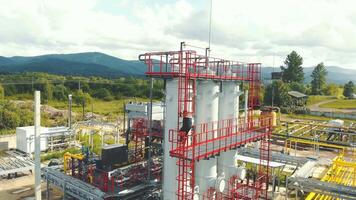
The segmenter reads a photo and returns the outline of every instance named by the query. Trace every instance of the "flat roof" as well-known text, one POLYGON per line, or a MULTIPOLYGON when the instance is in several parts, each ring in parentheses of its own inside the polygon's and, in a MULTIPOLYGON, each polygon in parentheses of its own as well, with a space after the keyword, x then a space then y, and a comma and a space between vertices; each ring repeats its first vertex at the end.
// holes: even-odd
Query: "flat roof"
POLYGON ((302 98, 307 97, 307 95, 297 91, 289 91, 288 93, 289 95, 294 97, 297 98, 302 98))
POLYGON ((120 147, 126 146, 126 144, 112 144, 110 145, 106 145, 101 148, 103 149, 110 149, 120 147))
MULTIPOLYGON (((237 155, 236 158, 238 160, 242 160, 240 161, 256 164, 260 164, 260 159, 246 156, 241 155, 237 155)), ((269 167, 275 168, 284 166, 285 164, 277 162, 271 161, 269 163, 269 167)), ((267 163, 264 159, 261 164, 265 166, 267 165, 267 163)))

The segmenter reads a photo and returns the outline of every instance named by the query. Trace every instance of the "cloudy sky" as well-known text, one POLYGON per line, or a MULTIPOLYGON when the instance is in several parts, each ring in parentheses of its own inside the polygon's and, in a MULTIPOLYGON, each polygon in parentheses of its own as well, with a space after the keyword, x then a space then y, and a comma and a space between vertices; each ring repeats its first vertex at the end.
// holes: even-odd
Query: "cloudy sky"
MULTIPOLYGON (((210 0, 55 0, 0 0, 0 55, 5 56, 24 55, 28 56, 52 53, 68 53, 90 51, 98 51, 126 59, 136 59, 138 54, 150 51, 175 50, 179 48, 179 42, 184 41, 189 44, 202 47, 208 47, 209 14, 210 0)), ((281 65, 286 55, 294 49, 304 57, 304 66, 313 66, 320 62, 330 65, 334 65, 356 69, 356 1, 351 0, 213 0, 212 19, 212 35, 211 40, 212 56, 247 62, 261 62, 266 66, 281 65)))

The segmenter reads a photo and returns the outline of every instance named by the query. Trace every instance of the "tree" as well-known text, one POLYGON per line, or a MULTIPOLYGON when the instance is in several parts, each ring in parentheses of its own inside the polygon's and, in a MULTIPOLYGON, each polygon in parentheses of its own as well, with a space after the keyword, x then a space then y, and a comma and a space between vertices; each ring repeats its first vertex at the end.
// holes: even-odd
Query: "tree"
POLYGON ((114 100, 113 99, 113 97, 109 90, 105 88, 102 88, 98 89, 98 90, 94 92, 93 96, 97 98, 102 99, 106 101, 114 100))
POLYGON ((326 95, 338 97, 342 96, 343 90, 343 88, 336 84, 332 83, 328 84, 327 85, 324 89, 324 94, 326 95))
POLYGON ((66 100, 67 98, 67 88, 62 84, 58 85, 56 85, 53 90, 53 97, 58 100, 66 100))
POLYGON ((9 84, 10 85, 5 85, 4 88, 5 92, 5 96, 11 96, 16 94, 17 93, 17 89, 16 89, 15 85, 9 84))
POLYGON ((76 91, 73 95, 73 99, 74 103, 78 106, 82 106, 84 107, 89 104, 91 103, 91 98, 90 94, 86 93, 85 93, 81 90, 76 91))
POLYGON ((41 93, 41 98, 44 103, 45 103, 52 99, 53 97, 53 85, 46 81, 42 86, 41 89, 40 88, 42 95, 41 93))
POLYGON ((305 85, 301 83, 296 82, 292 82, 288 84, 288 85, 290 89, 290 90, 297 91, 302 93, 306 93, 307 89, 305 85))
POLYGON ((274 93, 273 102, 274 106, 288 106, 289 102, 291 101, 291 97, 288 94, 289 89, 290 91, 289 85, 281 81, 274 81, 273 83, 267 86, 265 90, 264 101, 266 105, 271 105, 272 103, 272 91, 274 88, 274 93))
POLYGON ((326 79, 327 71, 323 63, 319 63, 314 69, 311 76, 312 78, 311 84, 312 88, 312 94, 315 95, 321 95, 324 87, 325 87, 326 83, 326 79))
POLYGON ((351 81, 348 82, 348 83, 344 85, 344 90, 343 95, 348 98, 352 98, 353 95, 355 90, 354 83, 351 81))
POLYGON ((304 74, 302 66, 303 62, 303 58, 294 51, 292 51, 286 58, 284 62, 285 66, 281 66, 282 75, 282 79, 283 81, 288 83, 293 82, 297 82, 302 83, 304 79, 304 74))
POLYGON ((1 84, 0 87, 0 100, 4 99, 4 95, 5 95, 3 86, 1 84))

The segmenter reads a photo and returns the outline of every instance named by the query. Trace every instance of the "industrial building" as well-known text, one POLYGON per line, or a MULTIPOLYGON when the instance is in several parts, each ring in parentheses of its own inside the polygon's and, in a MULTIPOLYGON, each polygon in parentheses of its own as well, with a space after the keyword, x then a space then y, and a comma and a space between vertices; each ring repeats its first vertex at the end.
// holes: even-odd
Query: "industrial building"
MULTIPOLYGON (((63 156, 63 163, 58 167, 49 166, 42 169, 43 178, 47 183, 47 199, 51 199, 49 187, 55 186, 63 192, 64 199, 68 198, 93 200, 106 199, 152 199, 179 200, 192 199, 196 200, 215 199, 288 199, 302 197, 309 199, 355 199, 356 173, 355 169, 356 153, 354 149, 356 130, 352 124, 347 128, 343 120, 334 120, 323 122, 284 121, 277 118, 278 108, 262 106, 260 102, 261 78, 261 63, 246 63, 210 57, 207 49, 204 55, 194 50, 186 49, 187 45, 182 42, 179 51, 153 52, 141 54, 138 59, 147 65, 146 75, 151 83, 151 91, 154 80, 161 79, 165 87, 165 97, 160 101, 156 101, 151 97, 148 102, 126 102, 124 106, 123 131, 119 131, 118 124, 105 123, 92 120, 73 124, 71 129, 63 127, 53 128, 40 127, 40 150, 46 151, 65 144, 81 136, 89 134, 89 146, 79 142, 73 142, 81 149, 76 153, 65 152, 63 156), (93 133, 101 135, 101 143, 100 153, 93 153, 93 133), (104 144, 105 133, 115 136, 115 144, 104 144), (332 160, 323 159, 320 155, 323 151, 337 156, 332 160), (305 149, 315 154, 302 154, 305 149)), ((3 176, 17 172, 32 169, 34 164, 30 162, 27 154, 9 151, 7 161, 13 164, 9 167, 0 164, 0 171, 3 176), (16 159, 26 161, 26 166, 12 163, 12 157, 20 154, 16 159)), ((20 127, 16 130, 18 149, 26 153, 33 153, 34 127, 20 127)))
MULTIPOLYGON (((69 128, 65 127, 41 127, 40 130, 41 137, 40 146, 40 150, 43 151, 52 150, 56 148, 63 148, 68 146, 68 142, 70 134, 69 128)), ((34 126, 29 126, 25 127, 17 127, 16 130, 16 141, 17 149, 23 152, 28 153, 33 153, 35 149, 34 147, 35 143, 34 138, 35 133, 34 126)))

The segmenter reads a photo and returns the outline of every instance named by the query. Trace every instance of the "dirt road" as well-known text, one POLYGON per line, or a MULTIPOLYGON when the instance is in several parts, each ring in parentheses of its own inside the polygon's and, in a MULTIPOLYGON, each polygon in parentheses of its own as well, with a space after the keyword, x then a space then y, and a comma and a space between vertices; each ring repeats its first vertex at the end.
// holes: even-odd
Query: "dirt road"
POLYGON ((323 104, 324 104, 336 101, 336 99, 333 99, 324 101, 308 106, 308 108, 312 111, 322 112, 326 112, 343 113, 356 113, 356 109, 343 109, 329 108, 325 108, 319 107, 323 104))
MULTIPOLYGON (((11 200, 25 200, 34 199, 34 187, 33 189, 34 183, 34 175, 29 173, 24 175, 23 176, 12 179, 0 179, 0 199, 11 200)), ((50 199, 57 200, 62 199, 62 193, 57 189, 52 186, 50 190, 50 199)), ((46 183, 43 182, 41 187, 42 189, 42 199, 46 199, 46 183)))

